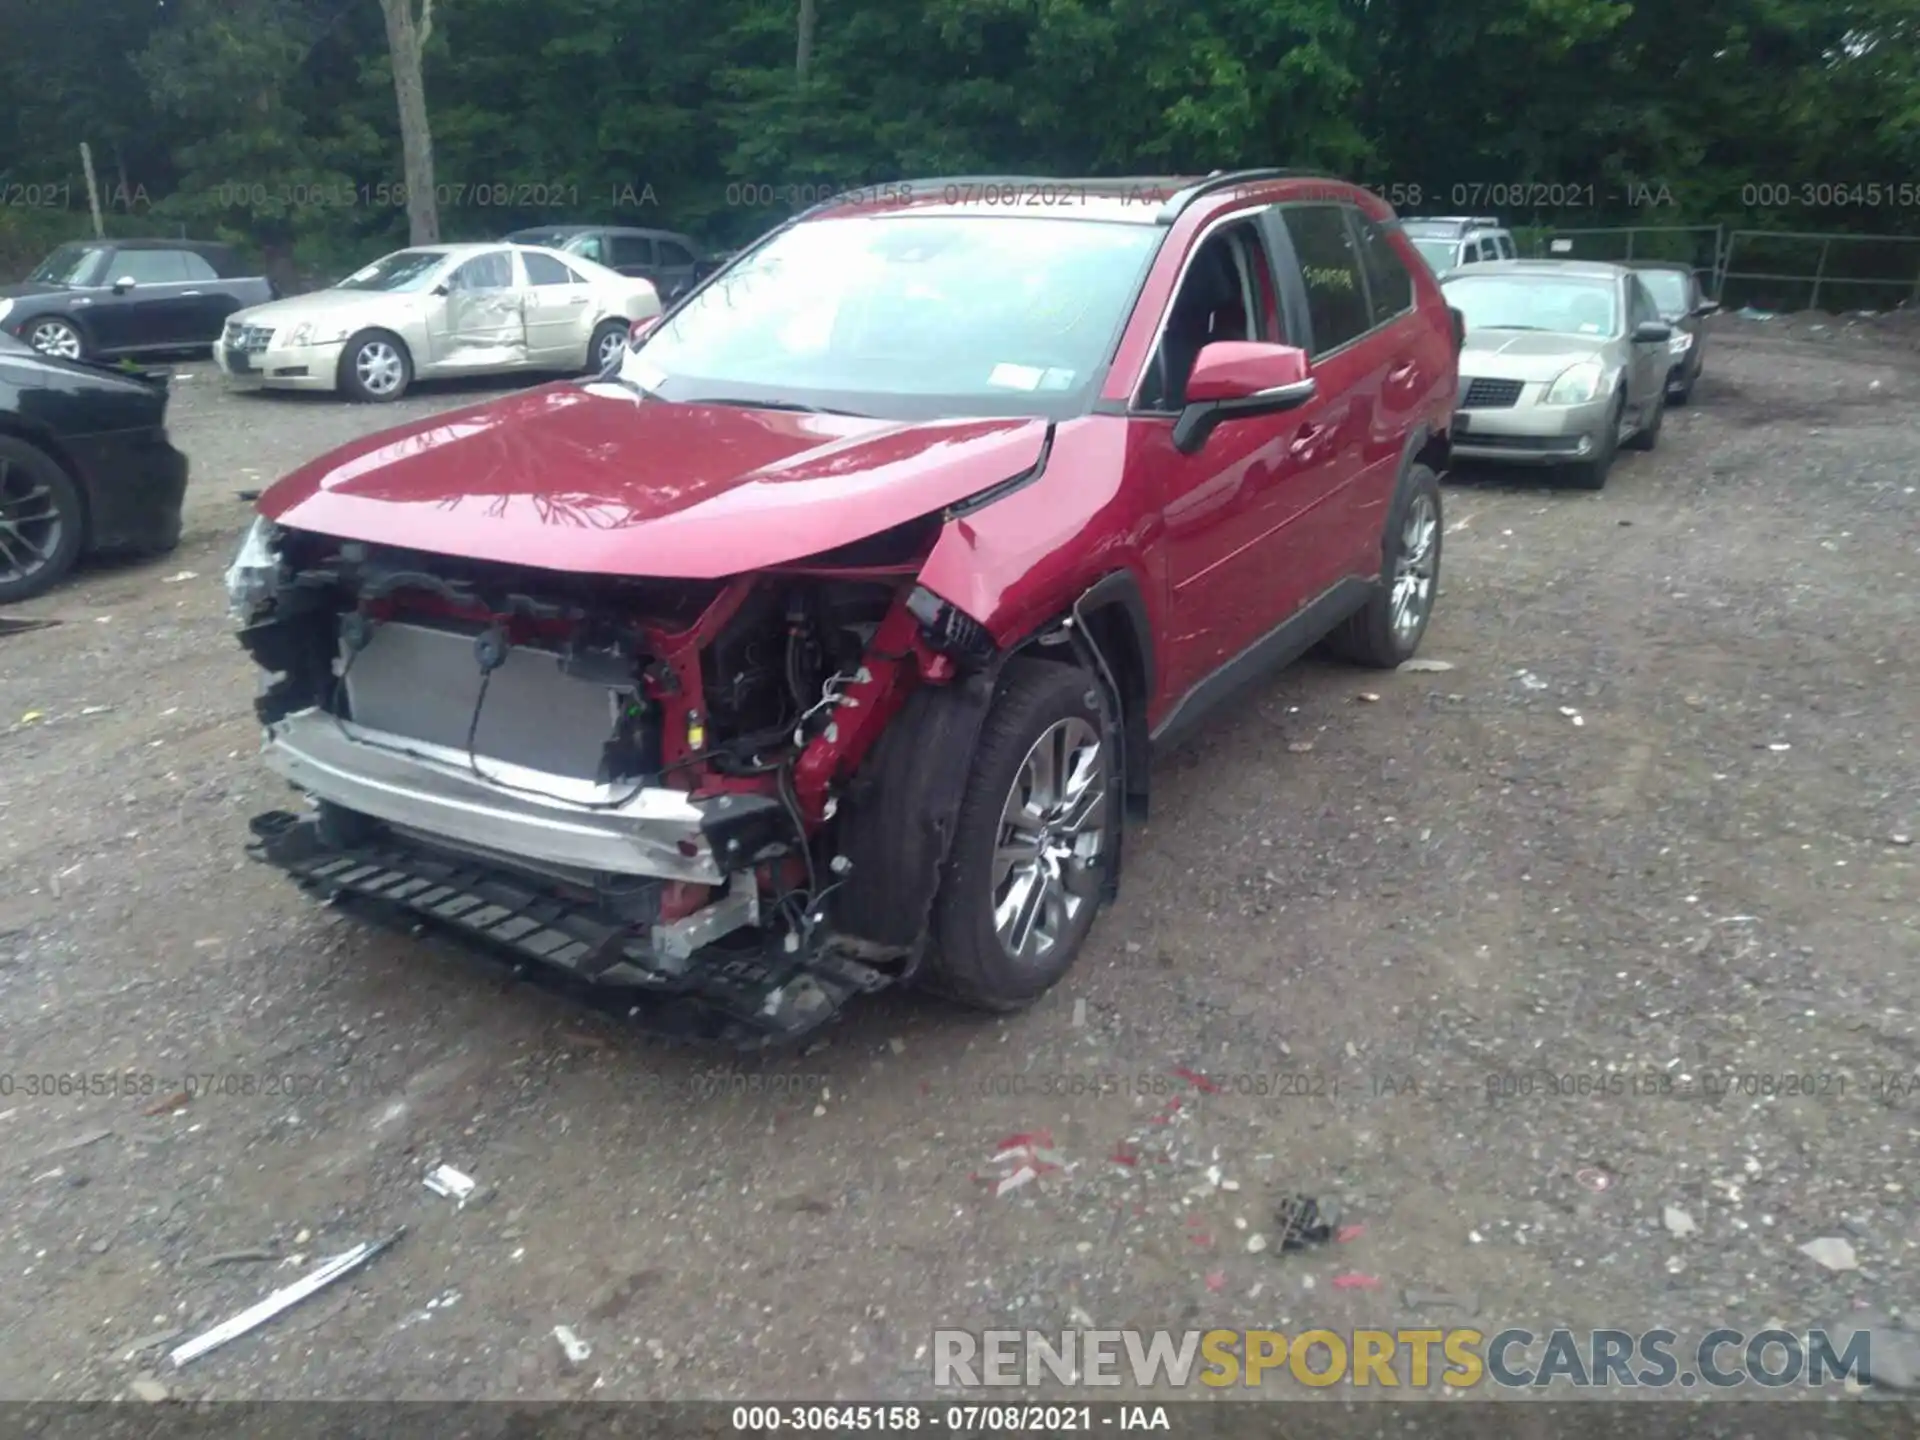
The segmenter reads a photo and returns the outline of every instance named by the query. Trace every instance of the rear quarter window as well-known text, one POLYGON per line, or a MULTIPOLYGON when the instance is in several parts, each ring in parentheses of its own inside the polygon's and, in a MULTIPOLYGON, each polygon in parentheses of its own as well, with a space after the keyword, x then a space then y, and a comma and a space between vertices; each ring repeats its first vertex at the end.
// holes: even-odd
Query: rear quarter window
POLYGON ((1367 217, 1356 212, 1350 217, 1359 235, 1359 252, 1371 302, 1372 321, 1376 325, 1384 323, 1412 308, 1414 301, 1413 281, 1408 269, 1383 228, 1367 217))
POLYGON ((1354 340, 1373 327, 1359 254, 1342 208, 1334 205, 1302 205, 1283 209, 1281 213, 1301 271, 1312 330, 1312 353, 1317 356, 1354 340))

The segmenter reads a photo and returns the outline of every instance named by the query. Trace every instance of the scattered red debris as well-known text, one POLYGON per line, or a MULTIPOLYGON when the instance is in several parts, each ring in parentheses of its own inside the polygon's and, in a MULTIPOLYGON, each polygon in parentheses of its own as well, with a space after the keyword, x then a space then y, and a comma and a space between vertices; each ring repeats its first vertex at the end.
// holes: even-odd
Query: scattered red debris
POLYGON ((1211 1248, 1213 1244, 1213 1238, 1210 1233, 1202 1231, 1192 1233, 1189 1238, 1193 1244, 1202 1248, 1211 1248))
POLYGON ((1017 1133, 1002 1140, 996 1148, 996 1156, 1016 1149, 1053 1149, 1054 1143, 1050 1129, 1043 1129, 1038 1131, 1017 1133))
POLYGON ((1130 1167, 1138 1166, 1139 1156, 1124 1145, 1120 1145, 1109 1158, 1114 1163, 1130 1167))
POLYGON ((1184 1067, 1175 1067, 1170 1073, 1186 1081, 1197 1089, 1205 1093, 1222 1093, 1222 1087, 1209 1079, 1204 1075, 1184 1067))
POLYGON ((1334 1277, 1330 1284, 1336 1289, 1344 1290, 1359 1289, 1372 1290, 1380 1288, 1382 1282, 1377 1277, 1356 1273, 1349 1273, 1334 1277))
POLYGON ((1358 1239, 1365 1233, 1366 1228, 1365 1224, 1353 1224, 1341 1227, 1335 1234, 1334 1238, 1337 1243, 1348 1243, 1358 1239))
POLYGON ((1204 1280, 1209 1291, 1218 1292, 1224 1290, 1226 1283, 1226 1277, 1224 1271, 1215 1271, 1207 1274, 1204 1280))

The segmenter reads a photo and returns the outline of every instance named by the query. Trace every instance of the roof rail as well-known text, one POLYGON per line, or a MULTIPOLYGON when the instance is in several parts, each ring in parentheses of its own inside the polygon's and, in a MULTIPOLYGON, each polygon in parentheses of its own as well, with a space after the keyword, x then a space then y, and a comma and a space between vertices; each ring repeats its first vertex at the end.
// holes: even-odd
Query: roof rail
POLYGON ((1158 219, 1161 224, 1170 224, 1193 203, 1207 195, 1238 185, 1285 179, 1313 179, 1337 181, 1341 178, 1323 171, 1285 168, 1253 168, 1237 170, 1217 170, 1170 196, 1159 213, 1158 219))
POLYGON ((955 189, 984 189, 990 187, 1032 187, 1036 190, 1101 187, 1117 190, 1149 188, 1170 191, 1190 178, 1186 176, 1133 176, 1073 177, 1008 174, 967 174, 872 182, 866 185, 850 185, 840 194, 831 195, 792 217, 797 220, 847 203, 847 198, 871 190, 881 200, 931 198, 955 189))

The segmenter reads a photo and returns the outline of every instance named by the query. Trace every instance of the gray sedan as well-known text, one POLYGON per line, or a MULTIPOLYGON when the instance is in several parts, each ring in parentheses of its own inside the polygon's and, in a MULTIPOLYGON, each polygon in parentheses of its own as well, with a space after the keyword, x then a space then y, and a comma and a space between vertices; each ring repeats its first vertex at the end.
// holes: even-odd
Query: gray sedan
POLYGON ((1672 331, 1637 273, 1618 264, 1518 260, 1483 264, 1448 277, 1442 286, 1448 302, 1465 318, 1466 338, 1459 364, 1461 387, 1452 435, 1452 454, 1458 458, 1562 466, 1573 483, 1596 490, 1604 486, 1618 447, 1651 450, 1657 442, 1665 407, 1672 331))

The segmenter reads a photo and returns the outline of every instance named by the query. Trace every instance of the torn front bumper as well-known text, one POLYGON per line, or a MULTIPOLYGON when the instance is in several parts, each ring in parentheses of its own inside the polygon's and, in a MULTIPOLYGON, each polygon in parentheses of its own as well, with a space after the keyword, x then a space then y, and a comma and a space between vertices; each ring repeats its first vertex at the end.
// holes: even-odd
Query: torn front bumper
POLYGON ((792 952, 754 932, 733 931, 724 944, 707 944, 712 932, 740 920, 736 909, 755 906, 751 875, 742 875, 723 899, 679 921, 648 927, 583 889, 479 858, 441 853, 402 836, 384 836, 347 844, 331 842, 319 821, 276 810, 252 820, 254 856, 288 873, 303 888, 402 931, 431 926, 517 965, 523 978, 544 982, 655 1032, 752 1048, 798 1039, 831 1019, 853 995, 885 988, 893 977, 844 957, 792 952))
POLYGON ((490 758, 474 761, 466 752, 361 727, 313 706, 268 725, 263 749, 268 766, 308 794, 377 820, 435 836, 460 849, 476 848, 542 865, 718 886, 778 834, 784 818, 777 802, 760 796, 731 795, 699 800, 672 788, 599 783, 535 770, 490 758))

